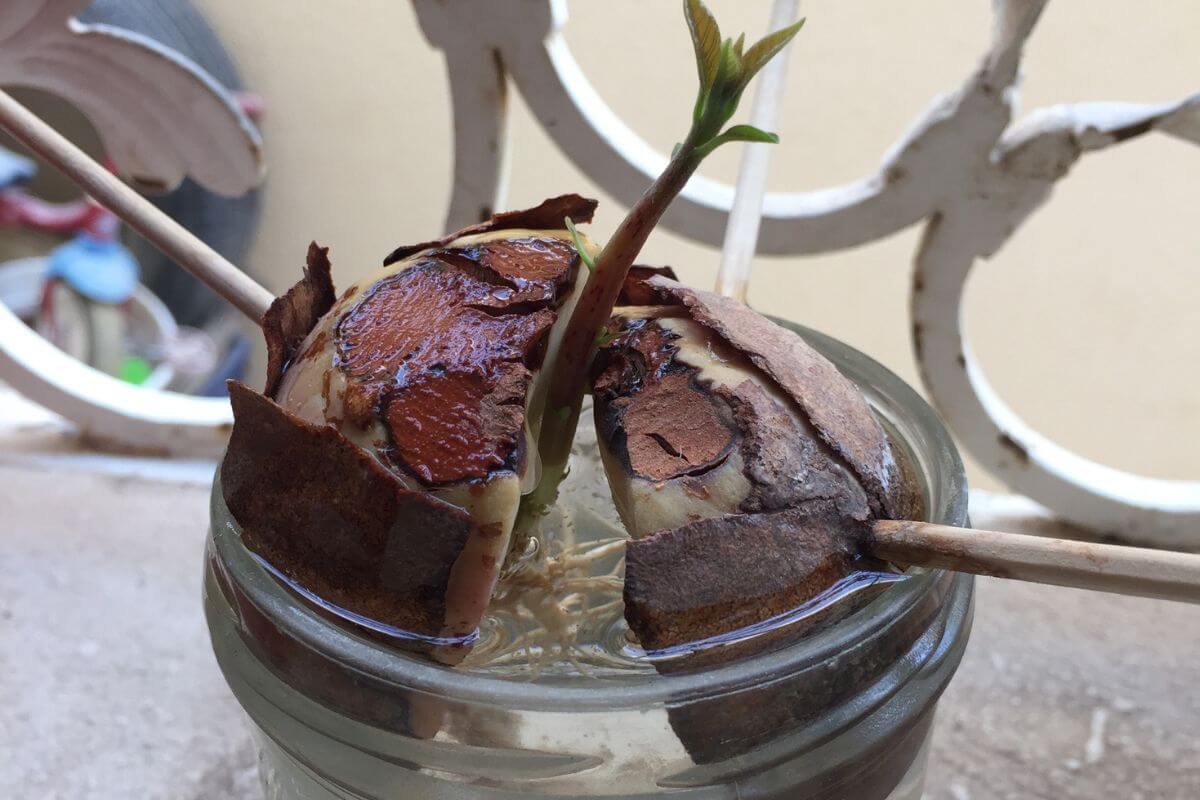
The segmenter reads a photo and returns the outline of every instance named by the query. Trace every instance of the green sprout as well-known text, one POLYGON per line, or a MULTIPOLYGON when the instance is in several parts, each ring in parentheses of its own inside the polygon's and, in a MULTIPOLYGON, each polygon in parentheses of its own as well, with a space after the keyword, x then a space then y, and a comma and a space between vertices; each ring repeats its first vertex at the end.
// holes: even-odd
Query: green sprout
POLYGON ((736 125, 722 132, 721 128, 733 115, 750 80, 776 55, 787 45, 804 24, 803 19, 792 25, 771 33, 744 52, 744 33, 735 41, 729 37, 723 40, 716 20, 701 0, 685 0, 685 13, 694 48, 700 85, 693 111, 693 131, 699 134, 695 149, 702 159, 722 144, 735 141, 778 143, 779 137, 750 125, 736 125))
POLYGON ((595 268, 595 260, 586 246, 582 242, 581 235, 576 228, 573 221, 570 217, 564 217, 564 226, 571 236, 574 246, 584 265, 592 272, 595 268))
POLYGON ((707 155, 729 141, 778 143, 778 136, 744 124, 725 127, 734 114, 749 81, 798 33, 803 21, 770 34, 745 50, 745 37, 722 39, 718 24, 701 0, 684 0, 684 11, 694 47, 699 79, 699 88, 687 136, 674 149, 665 169, 632 208, 597 257, 590 256, 569 218, 565 224, 591 274, 568 322, 554 363, 546 366, 550 371, 548 406, 558 412, 545 415, 539 435, 539 450, 543 468, 540 483, 522 501, 517 533, 526 532, 543 509, 550 508, 557 496, 558 486, 564 478, 583 397, 587 390, 590 364, 598 347, 606 342, 604 330, 628 273, 651 231, 707 155))

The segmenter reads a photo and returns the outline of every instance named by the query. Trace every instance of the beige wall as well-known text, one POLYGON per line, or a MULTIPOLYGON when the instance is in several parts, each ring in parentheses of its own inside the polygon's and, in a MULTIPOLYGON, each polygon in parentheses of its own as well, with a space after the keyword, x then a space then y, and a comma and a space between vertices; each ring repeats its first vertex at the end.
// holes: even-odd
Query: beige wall
MULTIPOLYGON (((1200 151, 1156 136, 1082 162, 1051 202, 992 263, 981 265, 972 282, 968 312, 972 344, 1001 393, 1032 423, 1073 449, 1109 464, 1157 476, 1200 478, 1200 227, 1197 222, 1200 151)), ((293 281, 310 238, 331 244, 339 285, 348 284, 397 244, 439 233, 447 197, 451 127, 441 57, 424 45, 410 5, 400 0, 245 2, 241 0, 200 0, 239 59, 249 85, 267 97, 266 139, 270 171, 262 233, 250 263, 276 291, 293 281)), ((804 5, 809 22, 795 51, 772 188, 817 188, 853 178, 870 169, 936 93, 954 89, 975 61, 988 37, 990 3, 980 0, 811 0, 804 5)), ((1161 101, 1200 90, 1200 9, 1194 0, 1158 0, 1134 10, 1118 0, 1053 0, 1027 52, 1022 108, 1085 100, 1161 101)), ((750 300, 760 309, 804 322, 844 338, 915 382, 907 334, 907 284, 916 231, 854 251, 811 259, 761 259, 750 300)), ((694 90, 693 63, 676 1, 573 2, 567 37, 584 68, 608 102, 646 138, 664 151, 682 134, 694 90)), ((514 104, 511 206, 520 206, 563 191, 596 192, 546 139, 517 98, 514 104)), ((715 274, 717 253, 661 232, 647 246, 645 260, 675 264, 685 279, 707 286, 715 274)), ((768 0, 710 0, 725 29, 758 32, 765 26, 768 0)), ((738 156, 731 147, 706 166, 705 173, 730 181, 738 156)), ((602 194, 597 239, 616 224, 622 210, 602 194)), ((976 485, 994 485, 975 470, 976 485)))

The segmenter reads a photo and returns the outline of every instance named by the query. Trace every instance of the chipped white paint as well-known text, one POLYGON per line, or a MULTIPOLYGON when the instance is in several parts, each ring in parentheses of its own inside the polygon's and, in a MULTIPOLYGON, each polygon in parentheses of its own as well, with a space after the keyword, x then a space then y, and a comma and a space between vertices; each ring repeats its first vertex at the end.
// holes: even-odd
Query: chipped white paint
MULTIPOLYGON (((769 254, 806 254, 839 250, 882 238, 931 216, 943 200, 970 182, 974 166, 990 152, 1010 121, 1008 89, 1016 79, 1021 46, 1046 0, 1009 0, 998 5, 995 44, 957 92, 937 100, 902 140, 885 155, 877 172, 848 184, 815 191, 765 194, 759 251, 769 254)), ((560 34, 568 19, 563 0, 495 0, 484 5, 465 0, 412 0, 428 41, 446 53, 448 70, 462 88, 473 83, 477 96, 487 96, 496 79, 492 70, 464 53, 486 50, 504 67, 546 132, 573 162, 604 190, 630 206, 668 162, 667 154, 657 152, 615 114, 587 79, 560 34)), ((663 218, 664 226, 711 245, 720 245, 734 196, 734 187, 697 175, 663 218)), ((455 118, 456 132, 480 125, 491 126, 504 109, 503 98, 468 108, 469 116, 455 118)), ((472 174, 455 173, 455 193, 483 180, 479 170, 484 161, 472 161, 472 174)), ((485 196, 473 202, 455 197, 452 208, 481 207, 493 199, 485 196)), ((487 162, 487 170, 499 175, 504 158, 503 146, 487 162)), ((465 221, 456 217, 448 221, 448 228, 465 221)))
MULTIPOLYGON (((961 337, 962 286, 975 259, 992 255, 1050 195, 1054 185, 1080 156, 1156 130, 1197 142, 1197 98, 1159 106, 1092 102, 1038 110, 1012 125, 1022 50, 1048 0, 994 0, 993 36, 988 50, 955 91, 936 99, 883 158, 876 172, 844 185, 815 191, 765 194, 757 251, 775 255, 820 253, 850 248, 925 222, 913 291, 914 345, 928 391, 967 450, 1000 479, 1071 521, 1136 542, 1171 546, 1200 543, 1200 483, 1152 480, 1090 463, 1032 431, 992 391, 961 337)), ((562 0, 495 0, 484 5, 463 0, 412 0, 428 40, 447 54, 459 137, 484 129, 489 149, 482 157, 456 160, 454 194, 447 228, 476 220, 477 209, 493 207, 502 188, 504 96, 495 90, 498 69, 510 76, 549 136, 584 173, 623 203, 632 204, 667 161, 615 115, 589 83, 560 34, 568 18, 562 0), (461 102, 474 95, 484 102, 461 102)), ((720 245, 734 197, 733 187, 697 176, 662 220, 667 227, 705 243, 720 245)))
POLYGON ((978 165, 973 192, 940 209, 926 228, 917 256, 912 299, 914 341, 924 382, 961 442, 980 462, 1013 489, 1050 508, 1066 520, 1134 542, 1175 547, 1194 547, 1200 543, 1200 482, 1150 479, 1103 466, 1064 449, 1023 422, 994 391, 965 340, 962 308, 967 278, 977 259, 992 256, 1014 232, 1050 195, 1055 184, 1081 156, 1156 129, 1200 145, 1200 95, 1178 103, 1155 106, 1109 103, 1082 104, 1041 110, 1006 133, 989 161, 978 165))
MULTIPOLYGON (((148 187, 170 189, 188 175, 213 192, 229 195, 243 194, 261 182, 263 167, 260 136, 236 105, 231 95, 195 64, 144 36, 103 25, 82 24, 72 17, 88 5, 87 0, 5 0, 0 19, 0 85, 33 87, 59 95, 79 108, 95 126, 119 173, 148 187)), ((0 305, 0 378, 39 404, 68 419, 89 435, 124 446, 171 454, 212 454, 222 447, 232 416, 228 400, 196 397, 128 385, 77 362, 36 336, 9 310, 0 305)))

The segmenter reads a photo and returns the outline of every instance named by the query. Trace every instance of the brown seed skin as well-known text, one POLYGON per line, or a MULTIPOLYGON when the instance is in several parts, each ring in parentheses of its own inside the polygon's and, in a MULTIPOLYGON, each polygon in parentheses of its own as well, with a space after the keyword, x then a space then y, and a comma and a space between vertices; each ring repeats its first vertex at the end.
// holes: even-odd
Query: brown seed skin
POLYGON ((272 303, 261 321, 268 353, 266 395, 273 395, 278 387, 284 371, 295 355, 299 346, 334 304, 335 295, 327 249, 313 242, 309 245, 303 279, 272 303))
POLYGON ((392 440, 388 451, 399 466, 429 486, 487 477, 493 470, 517 468, 512 458, 521 438, 527 393, 532 375, 544 352, 545 338, 557 317, 553 306, 572 285, 579 259, 572 246, 561 239, 528 237, 432 251, 410 266, 375 284, 338 322, 335 332, 338 366, 364 398, 350 407, 351 418, 363 427, 382 417, 392 440))
POLYGON ((733 409, 737 425, 742 434, 741 450, 745 474, 753 488, 737 510, 747 513, 770 512, 830 501, 839 512, 854 520, 864 520, 870 512, 865 494, 851 472, 796 415, 795 411, 770 394, 763 383, 747 380, 732 389, 720 389, 733 409))
MULTIPOLYGON (((626 618, 644 647, 675 647, 753 625, 814 598, 851 572, 862 526, 887 509, 914 509, 911 483, 902 479, 888 440, 857 388, 803 340, 736 303, 653 276, 643 279, 658 307, 622 308, 608 330, 611 340, 602 349, 594 387, 597 422, 606 469, 622 517, 634 538, 627 547, 626 618), (686 455, 678 441, 707 457, 675 460, 698 468, 668 470, 665 457, 650 462, 632 445, 636 441, 657 443, 660 451, 686 455), (735 442, 720 460, 700 446, 708 440, 735 442), (726 411, 703 419, 687 410, 700 400, 726 411), (643 513, 652 502, 660 513, 643 513), (735 466, 741 488, 729 474, 735 466)), ((739 648, 708 652, 705 659, 735 658, 739 648)))
POLYGON ((660 267, 635 264, 630 269, 627 275, 617 301, 617 306, 648 306, 655 305, 657 301, 655 291, 648 281, 655 276, 661 276, 674 281, 678 280, 677 276, 671 266, 664 266, 660 267))
POLYGON ((650 383, 638 394, 636 403, 623 398, 613 402, 614 409, 625 408, 621 421, 629 464, 635 474, 657 482, 706 471, 723 460, 736 441, 736 434, 726 420, 730 416, 727 406, 718 398, 696 387, 690 374, 676 371, 650 383))
POLYGON ((569 218, 576 224, 591 222, 598 201, 575 194, 565 194, 549 198, 537 206, 531 208, 497 213, 477 224, 465 227, 440 238, 416 244, 399 246, 384 259, 384 267, 393 264, 421 251, 441 247, 457 239, 478 234, 515 229, 562 230, 564 218, 569 218))
MULTIPOLYGON (((312 246, 303 281, 274 303, 262 321, 270 355, 266 397, 234 385, 235 425, 222 470, 226 500, 248 547, 302 586, 343 608, 424 636, 461 637, 474 631, 485 609, 506 551, 520 491, 527 403, 535 389, 530 376, 541 364, 559 307, 574 292, 579 260, 561 227, 563 218, 587 222, 596 202, 568 194, 524 211, 511 212, 430 243, 397 249, 396 259, 414 256, 335 299, 326 249, 312 246), (429 266, 406 275, 416 261, 429 266), (447 323, 460 326, 446 338, 447 323)), ((462 657, 466 649, 410 644, 450 663, 462 657)))
MULTIPOLYGON (((421 635, 434 637, 446 634, 444 596, 452 568, 473 532, 470 519, 461 511, 424 493, 407 489, 388 470, 329 426, 317 426, 298 420, 269 399, 235 381, 229 385, 235 416, 234 428, 220 472, 226 504, 241 527, 245 544, 305 588, 348 610, 421 635)), ((430 651, 434 648, 413 642, 417 650, 430 651)))
POLYGON ((870 513, 867 497, 851 468, 813 430, 800 408, 751 362, 702 325, 664 308, 623 309, 609 329, 614 338, 600 352, 594 388, 596 420, 611 485, 626 526, 636 538, 699 519, 735 513, 759 513, 800 507, 809 502, 829 502, 854 519, 865 519, 870 513))
POLYGON ((867 490, 873 513, 881 518, 909 519, 921 512, 920 492, 898 462, 883 431, 858 388, 833 365, 797 335, 771 322, 735 300, 688 287, 662 277, 652 277, 647 281, 661 301, 675 302, 686 308, 688 315, 714 332, 744 354, 796 402, 826 445, 843 458, 867 490))
POLYGON ((738 439, 729 405, 695 380, 696 371, 674 361, 674 336, 654 323, 635 326, 622 335, 619 342, 605 347, 598 360, 603 369, 593 385, 600 435, 635 476, 658 482, 705 472, 723 461, 738 439))
POLYGON ((852 540, 838 533, 839 516, 826 504, 821 515, 812 508, 760 514, 742 514, 699 521, 630 542, 627 548, 625 592, 626 617, 644 647, 651 651, 680 646, 737 630, 791 610, 848 574, 855 554, 852 540))

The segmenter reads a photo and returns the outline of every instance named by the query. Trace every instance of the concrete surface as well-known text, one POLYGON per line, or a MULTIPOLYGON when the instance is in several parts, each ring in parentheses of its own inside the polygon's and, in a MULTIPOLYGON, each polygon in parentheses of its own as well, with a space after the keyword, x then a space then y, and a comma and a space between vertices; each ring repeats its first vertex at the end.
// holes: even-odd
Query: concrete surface
MULTIPOLYGON (((208 499, 203 470, 175 474, 173 483, 146 480, 149 464, 114 459, 100 472, 96 460, 31 458, 0 451, 0 798, 7 800, 246 800, 259 797, 253 749, 240 711, 222 681, 209 650, 200 605, 199 580, 208 499)), ((962 668, 942 702, 926 797, 938 800, 1148 798, 1195 800, 1200 791, 1200 608, 989 580, 980 580, 975 632, 962 668)), ((1025 501, 979 494, 974 505, 976 523, 1047 528, 1025 501)))

